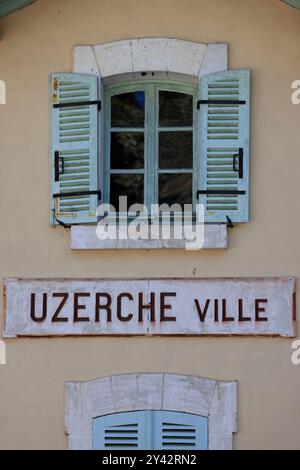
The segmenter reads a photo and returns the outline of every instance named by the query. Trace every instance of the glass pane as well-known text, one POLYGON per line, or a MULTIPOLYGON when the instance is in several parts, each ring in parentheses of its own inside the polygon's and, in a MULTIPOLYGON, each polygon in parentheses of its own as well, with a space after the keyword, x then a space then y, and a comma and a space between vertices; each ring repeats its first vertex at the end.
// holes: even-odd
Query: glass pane
POLYGON ((132 204, 139 203, 144 204, 144 175, 128 174, 112 174, 110 180, 110 202, 115 208, 118 212, 119 204, 119 196, 127 196, 127 203, 128 209, 132 204))
POLYGON ((111 97, 111 127, 144 127, 144 119, 145 97, 145 91, 137 91, 136 92, 126 93, 115 95, 111 97))
POLYGON ((159 169, 172 169, 189 168, 193 168, 193 135, 192 131, 174 131, 170 132, 159 132, 159 169))
POLYGON ((159 204, 165 203, 171 205, 175 203, 182 204, 192 204, 192 174, 159 174, 159 204))
POLYGON ((111 169, 140 169, 144 167, 144 132, 111 132, 111 169))
POLYGON ((193 126, 193 99, 192 95, 187 94, 183 93, 166 91, 159 91, 159 126, 170 127, 174 127, 193 126))

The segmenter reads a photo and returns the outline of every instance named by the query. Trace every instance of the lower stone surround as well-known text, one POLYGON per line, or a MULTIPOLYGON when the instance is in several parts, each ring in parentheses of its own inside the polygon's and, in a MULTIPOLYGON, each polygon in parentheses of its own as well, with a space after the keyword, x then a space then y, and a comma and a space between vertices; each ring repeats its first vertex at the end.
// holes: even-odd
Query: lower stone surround
POLYGON ((223 382, 194 376, 153 373, 138 373, 134 374, 111 376, 84 382, 71 382, 66 384, 66 397, 65 426, 66 432, 69 436, 69 450, 87 450, 92 449, 92 428, 93 418, 115 413, 142 410, 160 410, 190 413, 207 417, 209 430, 208 445, 209 450, 231 450, 233 446, 233 434, 237 429, 237 382, 223 382))

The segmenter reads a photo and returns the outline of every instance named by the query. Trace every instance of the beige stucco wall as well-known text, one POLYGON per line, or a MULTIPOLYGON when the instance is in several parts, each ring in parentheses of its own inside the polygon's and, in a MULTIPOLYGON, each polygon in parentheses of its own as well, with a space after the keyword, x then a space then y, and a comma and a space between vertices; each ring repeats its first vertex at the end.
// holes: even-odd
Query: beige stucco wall
MULTIPOLYGON (((290 104, 291 82, 300 78, 300 12, 276 0, 40 0, 31 6, 7 18, 0 23, 0 78, 7 84, 7 106, 0 106, 0 201, 0 278, 11 276, 30 277, 160 277, 269 276, 290 275, 300 278, 299 232, 300 197, 299 120, 300 107, 290 104), (49 156, 48 73, 55 71, 70 71, 72 64, 72 47, 77 44, 93 44, 120 39, 147 36, 172 37, 201 42, 227 42, 229 46, 229 68, 249 68, 253 71, 251 135, 251 223, 230 231, 230 247, 227 251, 191 252, 72 252, 69 248, 69 231, 60 227, 55 229, 49 228, 49 156)), ((143 371, 191 374, 222 380, 238 380, 238 431, 234 439, 234 448, 300 448, 299 422, 300 418, 300 366, 291 365, 291 339, 257 338, 69 338, 7 340, 7 366, 0 366, 0 448, 67 448, 67 439, 64 433, 64 385, 66 381, 86 380, 107 375, 143 371)))

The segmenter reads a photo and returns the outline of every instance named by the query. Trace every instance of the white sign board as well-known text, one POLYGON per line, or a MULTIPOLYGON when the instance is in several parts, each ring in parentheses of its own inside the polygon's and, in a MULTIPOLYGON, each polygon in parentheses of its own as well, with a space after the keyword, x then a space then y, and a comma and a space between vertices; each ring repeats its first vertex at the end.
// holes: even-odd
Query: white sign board
POLYGON ((255 335, 271 335, 292 337, 296 335, 295 324, 295 282, 293 278, 243 278, 239 279, 133 279, 129 280, 97 279, 9 279, 5 280, 5 312, 4 337, 29 336, 79 335, 255 335))

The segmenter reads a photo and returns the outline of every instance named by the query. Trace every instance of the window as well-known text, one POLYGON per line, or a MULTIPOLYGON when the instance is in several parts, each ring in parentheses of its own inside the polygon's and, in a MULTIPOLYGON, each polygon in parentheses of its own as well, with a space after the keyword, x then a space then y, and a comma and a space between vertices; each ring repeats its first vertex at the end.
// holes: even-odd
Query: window
POLYGON ((93 450, 129 450, 133 449, 148 450, 204 450, 208 449, 208 419, 205 417, 184 413, 169 411, 139 411, 123 413, 118 413, 93 419, 93 450))
POLYGON ((138 83, 107 87, 105 101, 105 158, 104 201, 110 203, 119 211, 119 196, 128 196, 128 206, 136 203, 145 204, 149 211, 151 204, 194 204, 196 197, 195 193, 197 174, 197 167, 195 159, 195 134, 194 130, 196 126, 194 111, 196 107, 196 87, 181 84, 167 83, 142 82, 138 83))
POLYGON ((105 103, 99 100, 99 90, 98 77, 81 74, 52 74, 50 79, 51 95, 52 133, 50 156, 51 160, 51 225, 97 223, 97 208, 100 201, 116 203, 121 194, 128 196, 128 204, 143 202, 149 207, 153 203, 195 203, 199 201, 204 207, 205 223, 247 222, 249 218, 249 132, 250 72, 244 69, 211 74, 200 79, 197 86, 168 82, 135 82, 107 87, 105 103), (106 125, 103 134, 101 125, 104 121, 106 125))

